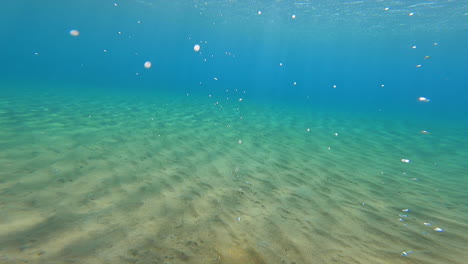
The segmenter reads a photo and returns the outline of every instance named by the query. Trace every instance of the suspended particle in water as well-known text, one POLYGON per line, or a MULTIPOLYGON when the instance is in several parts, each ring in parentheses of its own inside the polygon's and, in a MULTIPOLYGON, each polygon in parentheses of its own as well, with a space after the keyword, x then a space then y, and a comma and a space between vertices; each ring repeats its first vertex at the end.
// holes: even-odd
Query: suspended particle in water
POLYGON ((74 29, 72 30, 70 30, 69 33, 71 36, 76 37, 80 35, 80 32, 78 30, 74 29))
POLYGON ((415 66, 417 67, 415 68, 418 68, 423 67, 421 66, 423 65, 419 64, 415 66))
POLYGON ((152 67, 152 63, 150 61, 146 61, 144 64, 144 66, 146 69, 150 69, 152 67))
POLYGON ((383 84, 379 85, 383 88, 385 85, 383 84))
POLYGON ((430 132, 425 130, 419 132, 422 134, 430 134, 430 132))
POLYGON ((403 251, 401 254, 401 256, 407 256, 411 253, 413 253, 413 251, 403 251))
POLYGON ((244 142, 242 140, 238 140, 238 144, 242 144, 244 142))
POLYGON ((446 231, 444 229, 437 227, 433 229, 433 230, 437 232, 441 232, 446 231))
POLYGON ((430 102, 430 99, 429 99, 425 97, 419 97, 418 100, 422 102, 430 102))
POLYGON ((193 48, 195 52, 199 52, 201 48, 202 47, 198 44, 195 44, 193 48))
POLYGON ((409 209, 402 209, 401 211, 405 212, 409 212, 411 210, 409 209))
POLYGON ((282 64, 280 61, 279 66, 283 66, 283 62, 282 64))
POLYGON ((405 163, 409 163, 412 162, 408 159, 401 159, 401 162, 405 163))
POLYGON ((439 44, 436 42, 432 44, 435 46, 437 46, 439 44))
POLYGON ((415 45, 410 48, 415 49, 418 47, 415 45))
POLYGON ((263 12, 259 10, 257 13, 259 15, 263 14, 261 13, 263 12))
POLYGON ((214 77, 213 80, 218 81, 218 78, 216 77, 214 77))
POLYGON ((242 98, 239 98, 238 101, 241 102, 245 99, 242 98))
POLYGON ((424 59, 430 59, 432 57, 430 56, 424 56, 424 59))
POLYGON ((105 49, 104 48, 103 52, 106 53, 109 51, 105 49))
POLYGON ((119 5, 116 3, 114 3, 114 6, 117 7, 119 5))
POLYGON ((391 8, 385 7, 387 8, 384 8, 385 11, 387 11, 391 8))
POLYGON ((415 14, 412 12, 407 15, 409 16, 413 16, 415 14))
POLYGON ((293 82, 293 85, 297 85, 297 82, 293 82))
POLYGON ((293 19, 297 18, 295 17, 297 16, 293 14, 291 17, 293 19))
POLYGON ((336 88, 337 88, 337 85, 334 85, 331 87, 336 88))
POLYGON ((338 136, 338 133, 334 133, 334 136, 338 136))
POLYGON ((309 132, 311 131, 310 128, 307 128, 306 131, 309 132))

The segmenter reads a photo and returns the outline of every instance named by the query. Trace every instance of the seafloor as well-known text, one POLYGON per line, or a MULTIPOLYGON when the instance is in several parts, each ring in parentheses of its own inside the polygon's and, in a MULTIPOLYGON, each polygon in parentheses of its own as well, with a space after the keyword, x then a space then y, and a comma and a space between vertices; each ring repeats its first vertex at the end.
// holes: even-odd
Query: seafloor
POLYGON ((415 264, 466 263, 468 239, 466 177, 468 155, 466 141, 467 124, 438 120, 430 121, 378 112, 366 113, 316 107, 291 107, 275 104, 255 104, 233 90, 226 96, 175 95, 170 93, 135 94, 79 92, 59 88, 39 87, 34 91, 11 87, 0 98, 0 263, 195 263, 245 263, 308 263, 415 264))

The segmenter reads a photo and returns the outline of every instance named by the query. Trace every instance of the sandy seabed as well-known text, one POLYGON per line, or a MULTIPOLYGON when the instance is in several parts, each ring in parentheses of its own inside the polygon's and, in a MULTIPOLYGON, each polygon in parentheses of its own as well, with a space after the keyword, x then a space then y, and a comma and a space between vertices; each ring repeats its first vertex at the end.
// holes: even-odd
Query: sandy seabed
POLYGON ((464 263, 468 256, 465 250, 468 244, 467 173, 468 150, 463 124, 438 123, 426 124, 386 116, 357 114, 315 109, 293 109, 253 104, 232 95, 230 101, 220 97, 201 98, 186 96, 170 98, 164 96, 144 97, 75 95, 38 92, 37 96, 6 94, 0 102, 0 263, 154 263, 161 264, 192 263, 196 264, 239 263, 251 264, 272 263, 298 264, 303 263, 425 263, 464 263), (431 134, 419 133, 429 127, 431 134))

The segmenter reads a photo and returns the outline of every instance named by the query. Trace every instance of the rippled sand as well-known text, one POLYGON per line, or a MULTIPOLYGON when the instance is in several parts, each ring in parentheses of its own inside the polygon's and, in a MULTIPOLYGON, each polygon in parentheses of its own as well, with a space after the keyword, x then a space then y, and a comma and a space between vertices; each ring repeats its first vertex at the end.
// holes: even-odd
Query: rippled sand
POLYGON ((4 95, 0 102, 0 263, 256 263, 435 263, 463 263, 468 257, 464 251, 468 242, 467 181, 466 176, 468 155, 465 128, 461 123, 433 123, 407 118, 399 118, 377 112, 368 114, 299 107, 295 109, 254 104, 248 100, 238 101, 240 95, 232 94, 230 100, 220 96, 209 97, 148 95, 139 97, 49 93, 4 95), (430 130, 431 134, 421 134, 420 130, 430 130))

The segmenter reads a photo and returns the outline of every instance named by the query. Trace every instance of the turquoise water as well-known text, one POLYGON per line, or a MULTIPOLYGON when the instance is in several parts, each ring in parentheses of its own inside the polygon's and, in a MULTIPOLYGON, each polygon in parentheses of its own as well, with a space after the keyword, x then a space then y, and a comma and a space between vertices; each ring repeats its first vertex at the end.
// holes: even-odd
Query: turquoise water
POLYGON ((467 177, 468 166, 467 121, 468 1, 142 1, 50 1, 46 4, 23 0, 4 3, 0 12, 0 59, 0 230, 0 263, 387 263, 465 263, 468 242, 467 177))

